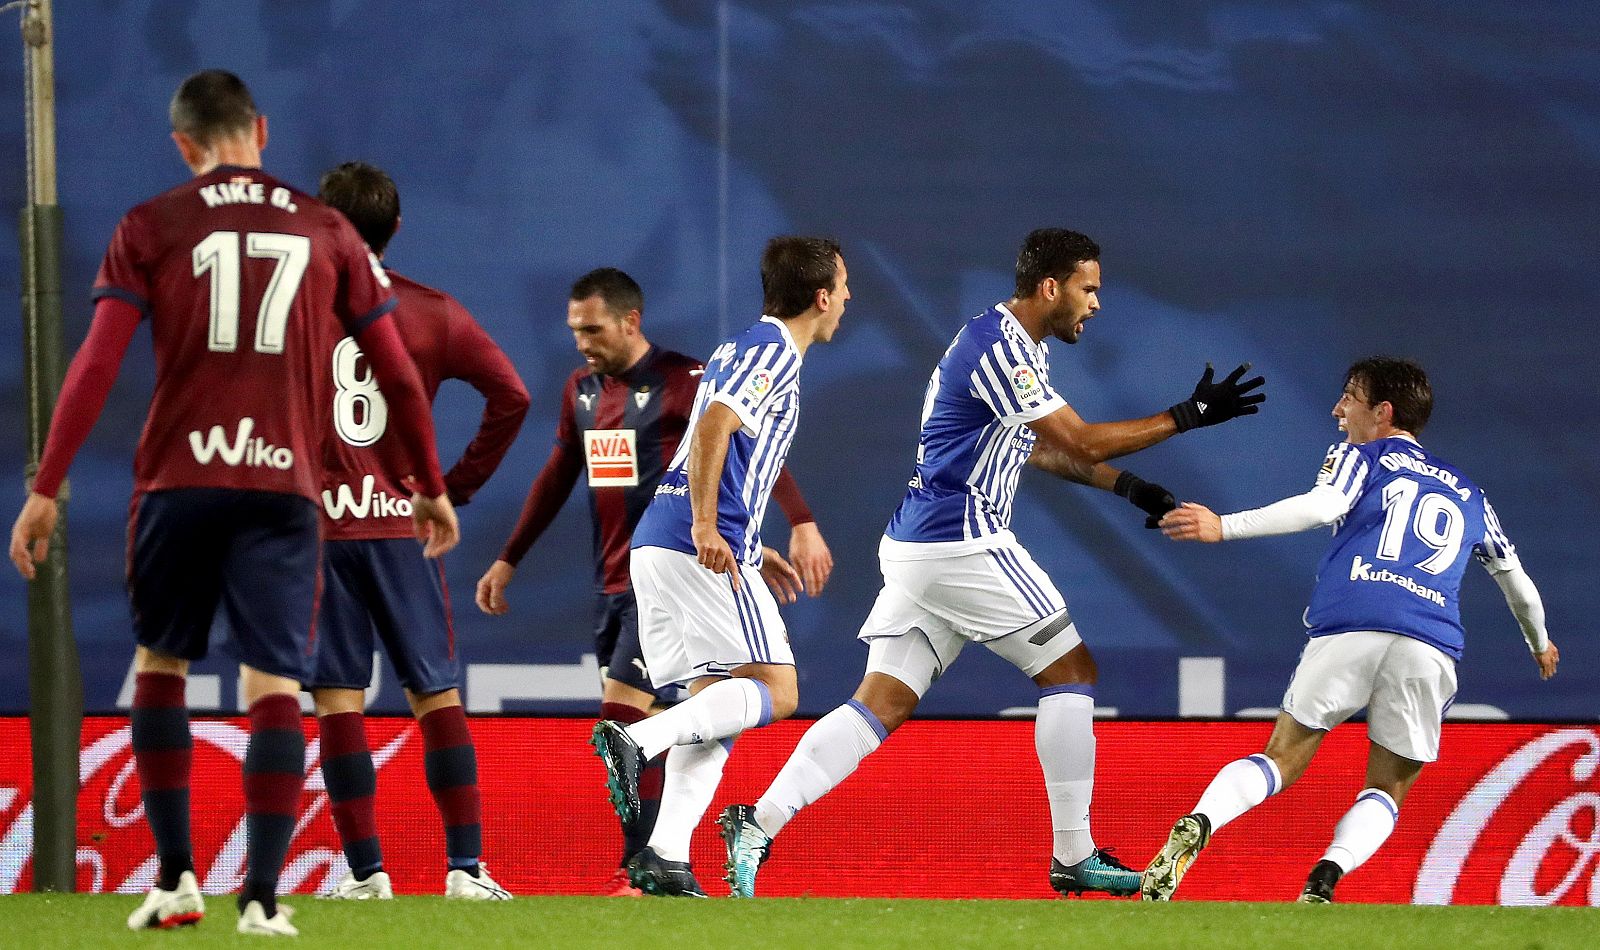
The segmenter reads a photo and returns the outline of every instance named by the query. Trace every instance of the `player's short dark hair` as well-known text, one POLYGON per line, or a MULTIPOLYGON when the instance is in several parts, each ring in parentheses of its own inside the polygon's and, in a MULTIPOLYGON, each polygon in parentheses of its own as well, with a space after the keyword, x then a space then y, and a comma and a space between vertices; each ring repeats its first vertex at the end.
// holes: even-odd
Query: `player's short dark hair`
POLYGON ((600 267, 585 274, 572 284, 569 300, 580 301, 599 295, 609 311, 619 318, 634 310, 643 312, 644 300, 641 287, 630 275, 615 267, 600 267))
POLYGON ((1416 435, 1420 433, 1430 418, 1433 405, 1433 396, 1427 375, 1420 365, 1410 359, 1382 356, 1375 356, 1356 361, 1348 370, 1345 379, 1346 386, 1354 382, 1364 391, 1368 405, 1374 406, 1388 401, 1393 408, 1393 426, 1416 435))
POLYGON ((1081 233, 1061 228, 1041 228, 1028 234, 1019 253, 1016 266, 1016 297, 1021 298, 1032 296, 1042 281, 1049 276, 1064 281, 1082 261, 1099 261, 1100 248, 1093 240, 1081 233))
POLYGON ((763 293, 763 312, 774 317, 787 318, 799 315, 812 307, 817 290, 832 290, 837 276, 838 258, 842 256, 839 244, 831 239, 795 236, 781 236, 770 239, 764 250, 760 264, 763 293))
POLYGON ((187 136, 202 145, 209 145, 218 140, 250 129, 258 115, 254 101, 245 83, 233 73, 217 69, 210 69, 193 74, 183 81, 173 96, 169 108, 169 116, 173 130, 187 136))
POLYGON ((319 199, 344 214, 374 253, 381 255, 397 230, 401 213, 398 189, 389 175, 380 168, 364 162, 354 161, 340 164, 323 175, 319 185, 319 199))

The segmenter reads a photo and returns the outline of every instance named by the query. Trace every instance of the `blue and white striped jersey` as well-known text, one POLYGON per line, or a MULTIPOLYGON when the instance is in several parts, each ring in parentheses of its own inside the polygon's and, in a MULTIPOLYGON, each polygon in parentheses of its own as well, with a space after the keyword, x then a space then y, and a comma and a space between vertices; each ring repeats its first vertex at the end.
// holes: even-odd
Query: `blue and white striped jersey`
POLYGON ((1362 630, 1393 632, 1429 643, 1459 661, 1465 644, 1459 613, 1459 591, 1466 564, 1475 555, 1492 573, 1516 568, 1518 558, 1481 489, 1450 464, 1404 436, 1381 439, 1361 445, 1339 443, 1329 448, 1317 482, 1343 493, 1350 507, 1335 526, 1333 542, 1321 565, 1305 619, 1312 637, 1362 630))
POLYGON ((1032 451, 1036 436, 1026 424, 1067 405, 1049 385, 1047 347, 1032 340, 1005 305, 998 304, 970 320, 958 333, 931 376, 925 396, 915 470, 907 492, 886 529, 887 539, 903 544, 884 544, 879 553, 898 559, 948 556, 982 550, 1010 537, 1009 523, 1020 471, 1032 451), (927 545, 908 549, 904 544, 927 545))
POLYGON ((692 408, 688 430, 633 535, 632 547, 661 547, 694 554, 687 468, 693 430, 710 402, 721 402, 737 414, 743 427, 732 435, 719 488, 718 529, 742 563, 759 567, 763 555, 759 529, 775 483, 791 445, 798 423, 800 354, 782 320, 764 315, 760 321, 717 348, 705 367, 692 408))

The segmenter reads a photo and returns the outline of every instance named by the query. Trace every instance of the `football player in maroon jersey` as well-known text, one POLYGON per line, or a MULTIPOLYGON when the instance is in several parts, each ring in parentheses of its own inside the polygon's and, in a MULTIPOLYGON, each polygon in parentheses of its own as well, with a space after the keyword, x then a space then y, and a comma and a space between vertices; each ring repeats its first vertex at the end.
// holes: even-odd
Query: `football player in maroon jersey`
POLYGON ((133 333, 148 318, 156 357, 156 385, 135 458, 135 489, 130 512, 128 582, 137 647, 132 742, 143 804, 159 855, 153 888, 127 923, 137 929, 197 922, 204 910, 191 859, 189 789, 192 744, 184 692, 188 664, 205 656, 214 615, 220 610, 232 632, 252 731, 243 767, 247 838, 246 874, 238 899, 240 932, 293 935, 287 911, 276 904, 275 888, 295 826, 303 779, 304 742, 297 695, 307 674, 318 597, 323 443, 333 395, 329 366, 338 339, 356 338, 379 380, 412 481, 411 520, 428 557, 440 556, 458 541, 458 525, 438 467, 426 395, 389 314, 396 301, 375 259, 342 215, 260 169, 268 128, 243 81, 219 69, 186 78, 170 103, 173 140, 194 178, 134 208, 119 223, 94 284, 95 319, 67 374, 32 491, 13 529, 10 554, 24 578, 47 553, 63 477, 104 404, 133 333))
MULTIPOLYGON (((623 271, 605 266, 577 279, 569 296, 567 322, 586 365, 572 372, 564 388, 555 446, 529 492, 521 517, 499 558, 477 583, 476 602, 484 612, 498 616, 510 609, 505 592, 522 557, 552 521, 581 475, 587 479, 593 520, 596 592, 595 643, 604 674, 601 717, 627 723, 647 717, 658 702, 639 645, 636 607, 628 567, 630 537, 686 430, 702 368, 701 361, 652 345, 641 330, 643 295, 639 285, 623 271)), ((792 603, 800 591, 820 594, 832 569, 832 556, 792 476, 785 469, 773 493, 791 524, 789 561, 770 549, 762 572, 781 602, 792 603)), ((623 862, 648 842, 661 785, 660 761, 655 761, 641 777, 642 817, 625 828, 623 862)), ((621 867, 602 892, 609 894, 637 894, 621 867)))
MULTIPOLYGON (((474 749, 460 697, 460 671, 442 562, 424 560, 409 542, 408 493, 402 485, 408 468, 401 444, 386 433, 388 411, 354 340, 346 338, 335 349, 332 362, 335 395, 325 466, 323 591, 314 669, 308 682, 318 713, 324 778, 350 871, 327 896, 347 899, 392 898, 390 876, 383 871, 374 804, 375 772, 364 728, 365 688, 372 682, 374 634, 397 671, 423 736, 427 783, 445 824, 447 897, 501 901, 511 896, 481 868, 481 806, 474 749)), ((462 305, 447 294, 387 270, 399 302, 393 317, 430 400, 444 379, 463 379, 485 397, 479 430, 444 480, 451 502, 464 505, 493 472, 516 437, 530 400, 511 362, 462 305)), ((351 161, 324 175, 318 197, 347 216, 380 260, 401 221, 399 192, 387 173, 370 165, 351 161)))

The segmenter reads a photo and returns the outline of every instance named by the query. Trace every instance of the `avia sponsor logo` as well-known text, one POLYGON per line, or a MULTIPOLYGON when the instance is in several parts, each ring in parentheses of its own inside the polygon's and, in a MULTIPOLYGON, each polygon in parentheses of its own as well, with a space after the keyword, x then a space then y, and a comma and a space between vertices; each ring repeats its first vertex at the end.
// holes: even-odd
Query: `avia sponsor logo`
MULTIPOLYGON (((158 867, 154 843, 146 822, 132 750, 131 728, 124 724, 82 747, 79 758, 78 846, 75 852, 80 892, 141 894, 153 887, 158 867)), ((237 778, 250 740, 247 728, 228 722, 196 719, 191 725, 195 774, 229 775, 227 789, 206 791, 203 810, 197 806, 193 834, 195 872, 203 892, 210 895, 230 893, 241 887, 246 871, 246 820, 237 778)), ((336 833, 325 815, 331 808, 320 765, 320 740, 312 739, 306 749, 307 776, 280 885, 285 890, 311 890, 326 894, 349 869, 336 833)), ((35 822, 34 804, 27 801, 0 833, 0 894, 14 893, 25 884, 35 822)), ((396 756, 414 733, 408 728, 372 750, 374 765, 379 771, 396 756)), ((18 800, 21 789, 0 785, 0 816, 18 800)))
POLYGON ((1390 471, 1405 470, 1434 479, 1446 485, 1463 501, 1469 501, 1472 495, 1472 490, 1461 485, 1458 476, 1454 473, 1430 464, 1424 460, 1409 453, 1396 451, 1388 453, 1379 458, 1379 464, 1390 471))
POLYGON ((584 430, 585 454, 590 487, 630 487, 639 484, 639 472, 637 459, 635 430, 629 429, 616 429, 600 430, 584 430))
POLYGON ((1439 591, 1424 586, 1404 574, 1397 574, 1385 568, 1378 569, 1370 562, 1364 561, 1360 555, 1354 555, 1349 580, 1357 581, 1394 584, 1407 590, 1411 593, 1442 607, 1446 606, 1445 596, 1439 591))
POLYGON ((393 496, 384 491, 375 491, 375 476, 368 474, 362 478, 359 500, 349 484, 339 484, 334 491, 323 489, 322 494, 324 508, 329 518, 338 521, 346 518, 365 519, 370 518, 377 519, 403 517, 409 518, 414 511, 410 498, 393 496))
POLYGON ((216 458, 229 467, 269 468, 282 471, 290 469, 294 463, 294 452, 288 448, 276 446, 259 437, 252 437, 255 423, 252 417, 244 417, 237 425, 233 438, 230 443, 223 426, 213 425, 204 438, 199 431, 191 431, 188 437, 193 456, 201 465, 210 465, 216 458))
POLYGON ((1600 735, 1591 729, 1567 728, 1547 732, 1517 748, 1488 770, 1458 802, 1435 834, 1419 868, 1411 900, 1417 904, 1495 903, 1513 906, 1543 906, 1574 903, 1600 907, 1600 751, 1600 735))

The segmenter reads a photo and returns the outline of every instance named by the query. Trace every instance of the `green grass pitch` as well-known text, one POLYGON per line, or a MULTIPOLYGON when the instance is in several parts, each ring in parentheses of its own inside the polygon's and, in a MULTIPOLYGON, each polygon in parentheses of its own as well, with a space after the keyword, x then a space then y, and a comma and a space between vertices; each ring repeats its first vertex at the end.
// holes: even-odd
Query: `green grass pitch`
MULTIPOLYGON (((875 950, 1026 947, 1191 948, 1334 948, 1348 950, 1367 947, 1462 948, 1574 948, 1600 945, 1600 912, 1581 908, 1426 908, 1405 906, 1184 903, 1153 905, 1118 901, 969 901, 780 899, 750 901, 525 897, 506 904, 469 905, 430 897, 404 897, 392 902, 335 903, 290 897, 303 942, 330 948, 390 947, 483 950, 490 948, 802 948, 869 947, 875 950)), ((231 897, 208 898, 209 917, 198 926, 170 932, 128 932, 122 923, 138 902, 127 896, 19 895, 0 897, 0 947, 216 947, 255 943, 234 933, 235 917, 231 897)))

